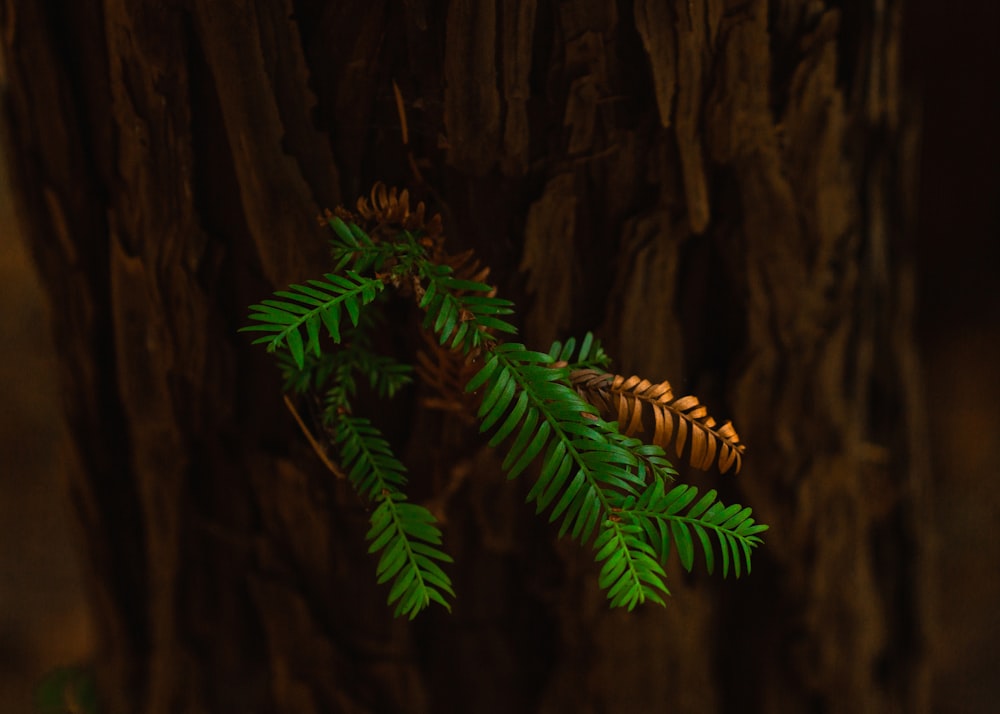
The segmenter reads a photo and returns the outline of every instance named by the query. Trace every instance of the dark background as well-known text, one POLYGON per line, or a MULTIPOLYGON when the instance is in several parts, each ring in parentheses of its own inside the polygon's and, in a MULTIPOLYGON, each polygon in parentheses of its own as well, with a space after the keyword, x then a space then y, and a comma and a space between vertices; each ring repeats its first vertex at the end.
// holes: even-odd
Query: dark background
POLYGON ((1000 539, 1000 482, 997 478, 1000 449, 1000 297, 996 285, 1000 264, 1000 142, 996 131, 1000 123, 1000 44, 995 39, 1000 23, 1000 7, 992 2, 939 3, 921 0, 910 3, 904 32, 906 68, 911 89, 922 93, 923 131, 922 164, 915 241, 919 273, 918 331, 924 364, 929 437, 933 441, 937 570, 935 711, 995 712, 1000 692, 997 665, 1000 660, 1000 539))
MULTIPOLYGON (((995 671, 1000 658, 1000 541, 996 538, 1000 515, 1000 437, 1000 298, 992 280, 1000 267, 1000 93, 998 87, 1000 8, 991 1, 948 3, 918 0, 908 3, 904 29, 906 81, 922 126, 922 163, 912 236, 918 270, 918 325, 925 377, 928 435, 934 451, 934 521, 925 531, 936 552, 936 621, 930 625, 934 640, 935 702, 931 710, 942 712, 993 712, 1000 690, 995 671)), ((93 637, 79 583, 74 543, 77 535, 62 493, 62 433, 45 301, 21 245, 7 191, 5 172, 0 168, 0 283, 5 287, 0 309, 0 572, 0 703, 10 713, 30 712, 32 684, 53 666, 86 661, 93 637)))

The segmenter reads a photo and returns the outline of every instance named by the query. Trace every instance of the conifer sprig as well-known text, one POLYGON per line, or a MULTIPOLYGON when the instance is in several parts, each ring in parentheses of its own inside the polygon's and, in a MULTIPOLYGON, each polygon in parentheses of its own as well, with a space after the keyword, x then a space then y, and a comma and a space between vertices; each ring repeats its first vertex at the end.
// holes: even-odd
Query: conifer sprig
POLYGON ((365 537, 370 543, 368 553, 381 552, 376 569, 377 583, 393 581, 388 598, 389 605, 396 603, 395 614, 413 618, 433 600, 450 610, 450 604, 442 593, 455 597, 451 582, 437 562, 451 562, 452 558, 439 548, 442 542, 441 532, 435 525, 436 519, 425 507, 407 502, 402 489, 406 483, 405 468, 394 456, 388 443, 369 420, 341 412, 333 427, 333 440, 339 451, 343 467, 356 491, 378 504, 370 519, 371 526, 365 537))
POLYGON ((326 273, 323 280, 309 280, 307 285, 292 285, 287 290, 274 293, 280 300, 268 299, 251 306, 250 318, 259 323, 243 327, 240 331, 260 331, 270 333, 254 340, 254 344, 264 343, 270 353, 283 346, 287 347, 297 366, 303 369, 306 351, 318 357, 321 353, 320 340, 320 327, 325 327, 331 339, 336 343, 341 341, 342 313, 346 311, 352 324, 356 326, 362 308, 375 299, 384 286, 380 279, 363 276, 353 270, 348 270, 342 275, 326 273))
POLYGON ((620 514, 624 497, 631 496, 633 500, 646 488, 646 477, 659 481, 667 477, 662 450, 643 448, 639 456, 629 449, 642 445, 617 433, 613 426, 597 418, 596 411, 569 386, 569 368, 556 366, 551 354, 529 352, 520 344, 505 344, 494 348, 480 372, 468 383, 467 390, 484 389, 483 400, 478 414, 484 431, 498 425, 488 444, 496 446, 514 435, 502 465, 509 478, 515 478, 544 453, 537 478, 526 499, 535 502, 538 514, 551 507, 549 522, 561 519, 559 535, 567 534, 583 543, 589 541, 598 523, 602 525, 594 544, 598 562, 603 562, 599 583, 606 589, 612 605, 631 608, 647 599, 662 603, 660 592, 668 592, 663 582, 664 573, 641 529, 623 520, 620 514))
MULTIPOLYGON (((465 391, 482 395, 476 414, 492 448, 507 444, 502 467, 511 480, 530 470, 535 476, 526 498, 575 540, 592 544, 600 568, 598 579, 612 606, 631 609, 647 600, 661 604, 667 591, 664 567, 672 550, 677 550, 682 567, 692 569, 696 541, 710 573, 715 568, 717 544, 723 574, 749 572, 751 555, 767 527, 752 520, 750 509, 734 504, 726 508, 711 490, 697 500, 697 488, 671 484, 677 474, 660 445, 644 443, 633 436, 641 424, 640 400, 661 395, 625 393, 631 381, 603 376, 611 361, 593 335, 553 343, 547 352, 535 352, 518 343, 503 343, 499 337, 518 332, 507 317, 514 313, 513 303, 497 297, 486 276, 466 255, 449 258, 441 249, 441 238, 411 230, 424 211, 409 212, 404 196, 377 201, 361 214, 379 222, 376 239, 352 221, 328 214, 334 271, 305 285, 295 285, 250 308, 253 324, 242 329, 268 333, 254 341, 278 351, 286 389, 302 394, 325 394, 323 426, 355 491, 375 505, 366 537, 370 553, 378 553, 377 582, 390 583, 388 599, 396 614, 413 617, 433 601, 449 608, 455 590, 440 564, 452 561, 441 548, 442 534, 429 510, 406 499, 406 470, 373 422, 351 412, 360 377, 380 396, 391 397, 412 378, 409 366, 373 352, 370 338, 377 299, 388 285, 413 298, 424 312, 423 325, 443 354, 463 354, 466 365, 479 364, 465 391), (614 390, 618 413, 629 417, 628 435, 601 417, 614 390), (387 232, 386 223, 404 215, 408 228, 387 232), (587 399, 590 393, 602 397, 597 407, 587 399), (323 347, 324 334, 335 347, 323 347)), ((700 439, 736 440, 704 419, 698 423, 700 439)))
POLYGON ((698 494, 698 488, 682 483, 667 491, 660 482, 652 482, 636 503, 623 510, 627 516, 642 527, 661 562, 665 562, 669 556, 672 544, 677 551, 682 566, 690 572, 693 566, 695 537, 703 552, 707 571, 713 573, 715 560, 714 551, 709 533, 713 533, 719 545, 723 577, 727 577, 731 566, 737 578, 744 568, 749 575, 751 568, 751 549, 764 542, 758 535, 769 529, 767 525, 756 523, 751 516, 752 510, 735 503, 727 507, 717 499, 717 493, 710 489, 696 503, 692 503, 698 494))
POLYGON ((427 285, 417 304, 425 311, 423 328, 438 335, 440 344, 465 354, 488 345, 495 340, 490 331, 516 334, 516 328, 500 316, 513 314, 513 302, 493 296, 494 288, 484 283, 456 278, 451 266, 429 263, 420 269, 420 277, 427 285))

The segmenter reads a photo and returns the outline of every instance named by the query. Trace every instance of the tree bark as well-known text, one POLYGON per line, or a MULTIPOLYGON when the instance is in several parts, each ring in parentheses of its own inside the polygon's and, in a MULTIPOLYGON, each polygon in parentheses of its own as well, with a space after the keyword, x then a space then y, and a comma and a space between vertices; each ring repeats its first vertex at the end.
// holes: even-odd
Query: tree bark
MULTIPOLYGON (((927 711, 927 461, 912 335, 912 273, 907 245, 912 147, 899 86, 899 0, 876 4, 693 0, 426 3, 95 0, 45 3, 5 0, 2 14, 7 136, 26 231, 52 300, 68 421, 74 438, 73 497, 87 534, 85 545, 103 642, 96 665, 107 712, 618 711, 927 711), (462 421, 424 410, 412 394, 396 407, 386 426, 405 453, 418 494, 441 507, 459 596, 453 615, 429 612, 412 624, 393 621, 363 545, 365 505, 322 469, 284 410, 274 365, 237 332, 252 301, 322 270, 325 239, 314 218, 323 207, 352 202, 376 181, 408 186, 442 213, 452 246, 474 248, 523 310, 523 341, 542 350, 554 339, 596 328, 622 372, 669 380, 735 422, 749 450, 739 479, 683 472, 682 477, 749 505, 771 527, 750 578, 724 582, 670 567, 668 607, 611 613, 597 587, 592 553, 565 542, 523 506, 526 484, 505 482, 497 459, 462 421), (409 142, 404 144, 392 83, 404 100, 409 142)), ((406 340, 408 322, 390 325, 406 340)))

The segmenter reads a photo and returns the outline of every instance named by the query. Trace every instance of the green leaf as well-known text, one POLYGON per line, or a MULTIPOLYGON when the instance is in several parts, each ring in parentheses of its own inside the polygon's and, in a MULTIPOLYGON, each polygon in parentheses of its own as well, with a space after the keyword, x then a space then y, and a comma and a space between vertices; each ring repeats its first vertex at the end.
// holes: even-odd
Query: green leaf
POLYGON ((524 415, 527 409, 529 401, 529 397, 527 393, 522 391, 513 407, 508 414, 505 420, 490 439, 488 443, 490 447, 495 447, 505 440, 513 431, 524 415))
POLYGON ((500 364, 499 360, 491 356, 477 373, 470 379, 465 388, 465 392, 473 392, 480 388, 490 377, 500 364))
POLYGON ((714 489, 706 492, 696 504, 690 508, 687 514, 687 518, 696 518, 703 514, 710 505, 714 502, 717 495, 716 491, 714 489))
POLYGON ((714 562, 714 555, 711 543, 707 533, 701 525, 696 522, 692 524, 692 529, 697 536, 702 547, 706 563, 706 569, 709 574, 713 574, 714 562))
MULTIPOLYGON (((563 495, 550 514, 550 522, 553 521, 566 511, 566 523, 579 510, 592 494, 587 487, 586 475, 582 470, 578 470, 573 478, 563 491, 563 495), (572 507, 581 499, 577 508, 572 507)), ((565 457, 560 464, 551 488, 552 493, 545 496, 545 503, 549 502, 558 492, 573 469, 574 464, 571 458, 565 457)))
POLYGON ((719 541, 722 561, 722 570, 724 578, 728 576, 729 566, 729 550, 727 536, 721 531, 717 530, 716 533, 719 541))
POLYGON ((537 431, 532 439, 518 459, 508 470, 508 478, 515 478, 538 454, 544 447, 548 438, 551 428, 548 421, 543 421, 539 426, 537 431))
POLYGON ((539 411, 529 408, 526 413, 519 432, 513 443, 509 448, 508 452, 502 464, 502 468, 508 472, 508 479, 514 478, 510 473, 510 469, 517 457, 521 452, 535 433, 535 428, 539 419, 539 411))
POLYGON ((693 544, 690 536, 683 522, 678 520, 670 521, 671 532, 682 566, 686 570, 690 572, 693 566, 693 544))
POLYGON ((693 500, 697 495, 697 488, 685 484, 674 487, 666 496, 663 505, 665 515, 672 515, 679 512, 693 500))
POLYGON ((490 381, 481 405, 478 411, 478 416, 484 421, 481 430, 485 430, 505 412, 517 388, 517 385, 512 374, 509 370, 501 370, 494 379, 490 381))
POLYGON ((304 349, 301 335, 297 330, 293 330, 287 333, 288 348, 297 365, 300 369, 304 367, 304 349))
POLYGON ((387 599, 389 604, 396 601, 410 586, 417 577, 418 571, 416 567, 403 568, 398 577, 394 581, 387 599))
POLYGON ((738 504, 735 504, 729 508, 734 508, 737 512, 720 525, 721 528, 728 529, 733 529, 748 518, 752 514, 752 509, 748 507, 740 509, 738 504))
POLYGON ((544 509, 561 488, 562 484, 559 479, 560 471, 566 471, 562 474, 563 480, 573 461, 567 458, 567 446, 565 441, 555 439, 549 445, 548 451, 545 456, 541 470, 535 484, 529 492, 526 498, 528 502, 538 499, 538 512, 544 509))
POLYGON ((338 217, 334 216, 328 219, 329 224, 339 238, 349 245, 357 247, 358 243, 348 226, 338 217))

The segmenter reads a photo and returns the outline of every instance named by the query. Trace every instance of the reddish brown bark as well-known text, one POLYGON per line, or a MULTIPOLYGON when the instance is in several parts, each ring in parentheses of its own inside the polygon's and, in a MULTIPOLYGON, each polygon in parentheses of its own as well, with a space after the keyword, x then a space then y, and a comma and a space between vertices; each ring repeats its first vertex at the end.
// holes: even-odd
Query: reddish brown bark
POLYGON ((878 6, 665 0, 496 3, 143 2, 116 0, 45 4, 6 0, 1 21, 8 77, 7 125, 26 228, 53 301, 77 466, 73 478, 104 640, 98 668, 108 711, 787 711, 926 710, 923 446, 910 326, 910 286, 904 228, 908 152, 898 89, 898 2, 878 6), (432 612, 413 625, 391 621, 362 545, 364 506, 326 475, 285 414, 272 365, 236 334, 249 304, 271 289, 318 273, 325 247, 314 217, 322 207, 351 201, 375 180, 403 184, 442 209, 453 245, 474 247, 525 311, 525 341, 540 348, 556 337, 597 327, 622 372, 669 380, 734 419, 750 448, 739 480, 687 474, 749 504, 773 529, 749 579, 726 583, 672 569, 668 608, 609 613, 597 587, 591 553, 561 542, 523 507, 522 485, 505 483, 495 459, 463 425, 404 402, 388 428, 406 448, 420 498, 459 483, 444 507, 459 599, 452 617, 432 612), (403 146, 391 83, 406 99, 410 145, 403 146))

